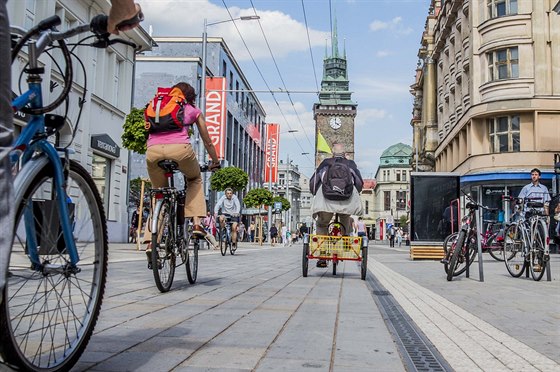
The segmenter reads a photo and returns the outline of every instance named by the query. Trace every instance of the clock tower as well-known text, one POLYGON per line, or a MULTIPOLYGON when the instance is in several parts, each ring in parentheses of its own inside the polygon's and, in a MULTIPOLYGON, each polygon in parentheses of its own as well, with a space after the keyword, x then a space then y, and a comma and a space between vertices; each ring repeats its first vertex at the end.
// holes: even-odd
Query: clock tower
POLYGON ((315 160, 317 166, 326 158, 332 155, 325 152, 325 142, 331 150, 334 143, 343 143, 349 159, 354 159, 354 122, 357 112, 357 104, 352 101, 347 71, 346 50, 340 55, 338 49, 336 19, 334 25, 331 56, 325 51, 323 74, 319 96, 319 102, 314 104, 313 109, 315 124, 315 160))

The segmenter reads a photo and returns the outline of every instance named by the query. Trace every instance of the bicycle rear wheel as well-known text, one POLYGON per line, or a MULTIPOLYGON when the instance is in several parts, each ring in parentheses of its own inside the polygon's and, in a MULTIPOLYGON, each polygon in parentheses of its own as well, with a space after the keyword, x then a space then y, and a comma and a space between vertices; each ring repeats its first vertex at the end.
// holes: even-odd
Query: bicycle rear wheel
POLYGON ((450 257, 448 270, 447 271, 447 281, 451 281, 453 277, 456 270, 459 271, 460 261, 460 257, 463 253, 464 247, 469 242, 466 242, 466 232, 463 230, 461 230, 458 235, 457 242, 450 257))
POLYGON ((520 277, 525 269, 526 262, 524 248, 524 241, 521 229, 517 224, 511 224, 506 230, 504 240, 504 254, 503 254, 506 267, 511 276, 516 277, 520 277))
POLYGON ((308 275, 309 257, 308 259, 309 251, 309 243, 305 243, 303 244, 302 261, 302 275, 303 277, 307 277, 308 275))
POLYGON ((57 191, 54 185, 54 167, 49 163, 32 171, 25 179, 16 179, 16 206, 15 235, 10 255, 7 283, 4 292, 4 301, 0 309, 0 352, 5 362, 27 370, 41 371, 68 370, 74 365, 84 350, 90 338, 98 317, 104 292, 107 266, 107 229, 101 200, 96 187, 88 172, 76 162, 71 161, 66 186, 73 231, 73 237, 80 260, 74 269, 70 264, 70 259, 59 223, 61 214, 56 201, 57 191), (39 262, 31 264, 30 253, 36 253, 39 262), (37 252, 29 251, 37 245, 37 252))
POLYGON ((539 221, 533 239, 533 246, 530 252, 529 268, 531 273, 532 278, 536 281, 540 281, 545 273, 546 267, 545 255, 546 233, 546 226, 543 221, 539 221))
POLYGON ((151 259, 153 275, 157 287, 162 293, 170 290, 174 277, 176 262, 176 258, 174 250, 174 242, 171 235, 173 227, 171 221, 171 204, 169 200, 164 199, 157 215, 157 230, 153 232, 151 244, 152 248, 151 259))
POLYGON ((185 242, 185 247, 187 254, 186 270, 189 283, 193 284, 197 281, 198 265, 198 255, 199 251, 200 243, 199 239, 191 237, 193 235, 188 235, 185 242))
POLYGON ((367 272, 368 249, 368 247, 367 246, 361 249, 361 278, 362 280, 366 280, 367 272))
POLYGON ((449 264, 452 254, 457 243, 458 232, 448 235, 445 239, 443 244, 444 256, 444 261, 443 259, 444 266, 444 270, 447 275, 448 272, 449 264))

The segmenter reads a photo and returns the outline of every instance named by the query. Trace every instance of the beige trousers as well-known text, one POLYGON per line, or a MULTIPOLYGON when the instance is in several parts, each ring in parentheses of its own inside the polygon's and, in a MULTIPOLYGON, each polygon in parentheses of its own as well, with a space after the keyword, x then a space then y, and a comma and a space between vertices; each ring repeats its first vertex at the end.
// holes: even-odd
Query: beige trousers
MULTIPOLYGON (((328 235, 328 227, 335 213, 325 212, 316 212, 317 218, 316 227, 317 235, 328 235)), ((339 213, 338 215, 340 223, 344 226, 344 235, 348 235, 352 232, 351 227, 351 219, 350 215, 341 214, 339 213)))
POLYGON ((185 200, 185 218, 198 217, 202 217, 206 215, 206 203, 204 198, 202 181, 199 163, 191 144, 166 144, 164 145, 152 145, 147 150, 146 157, 148 174, 153 187, 155 188, 167 186, 167 180, 164 170, 160 168, 157 164, 160 160, 172 160, 177 162, 180 171, 186 176, 187 182, 187 188, 185 200))

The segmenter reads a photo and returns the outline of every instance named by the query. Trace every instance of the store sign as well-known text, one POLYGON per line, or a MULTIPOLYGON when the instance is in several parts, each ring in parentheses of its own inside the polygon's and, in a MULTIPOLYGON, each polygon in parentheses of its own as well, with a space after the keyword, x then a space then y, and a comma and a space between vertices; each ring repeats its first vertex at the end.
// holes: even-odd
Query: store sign
POLYGON ((222 77, 208 77, 206 80, 206 104, 205 111, 207 128, 212 142, 215 148, 219 159, 225 159, 225 149, 226 109, 226 79, 222 77))
POLYGON ((279 124, 267 124, 267 135, 266 150, 265 154, 266 158, 265 167, 265 183, 274 182, 278 182, 278 155, 279 133, 279 124))
POLYGON ((105 134, 100 134, 98 135, 92 135, 91 140, 91 148, 100 152, 116 158, 120 156, 120 147, 113 141, 109 135, 105 134))

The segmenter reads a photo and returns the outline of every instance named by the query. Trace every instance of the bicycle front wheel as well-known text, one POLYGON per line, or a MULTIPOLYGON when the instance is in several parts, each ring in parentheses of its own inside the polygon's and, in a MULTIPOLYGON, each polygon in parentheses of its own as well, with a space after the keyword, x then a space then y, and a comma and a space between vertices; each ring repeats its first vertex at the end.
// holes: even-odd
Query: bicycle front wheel
POLYGON ((200 242, 198 238, 194 238, 190 234, 185 241, 185 247, 187 254, 186 270, 189 283, 193 284, 197 281, 198 265, 198 260, 199 246, 200 242))
POLYGON ((151 258, 152 268, 153 274, 157 288, 163 293, 170 290, 174 277, 176 261, 176 256, 174 250, 174 242, 172 238, 172 224, 170 210, 171 212, 171 204, 169 200, 163 200, 158 212, 156 208, 157 218, 157 230, 152 234, 151 249, 152 247, 151 258))
POLYGON ((3 304, 0 308, 0 352, 5 362, 27 370, 41 371, 68 370, 74 365, 84 350, 90 338, 98 317, 104 291, 107 266, 107 228, 102 203, 96 187, 88 172, 76 162, 70 161, 66 190, 73 234, 79 259, 77 266, 72 266, 59 222, 62 217, 56 199, 59 191, 54 184, 54 167, 49 163, 26 176, 31 182, 22 181, 23 186, 17 190, 15 227, 3 304), (33 263, 30 257, 37 257, 33 263))
POLYGON ((506 267, 511 276, 516 277, 520 277, 525 270, 526 260, 525 261, 524 241, 521 229, 517 224, 511 224, 506 230, 504 240, 504 254, 503 254, 506 267))
POLYGON ((228 247, 227 244, 227 238, 225 230, 220 233, 220 238, 219 243, 220 245, 220 249, 222 256, 225 256, 227 252, 228 247))
POLYGON ((462 230, 459 233, 456 244, 453 249, 453 251, 450 256, 449 265, 447 272, 447 280, 451 281, 456 271, 459 272, 460 262, 461 256, 465 257, 463 251, 468 244, 466 235, 466 231, 462 230))
POLYGON ((444 261, 443 259, 444 266, 444 270, 446 274, 448 273, 449 265, 450 260, 456 245, 457 244, 458 232, 456 232, 452 234, 447 236, 444 241, 443 245, 444 255, 444 261))
POLYGON ((546 267, 545 255, 546 233, 546 225, 544 221, 540 220, 537 222, 537 226, 533 238, 533 245, 530 254, 529 266, 532 278, 536 281, 540 281, 545 273, 546 267))

